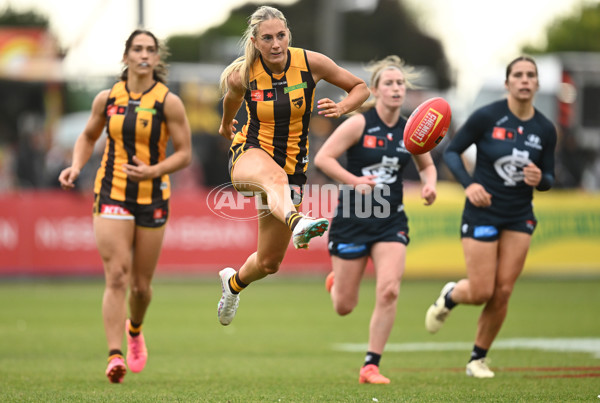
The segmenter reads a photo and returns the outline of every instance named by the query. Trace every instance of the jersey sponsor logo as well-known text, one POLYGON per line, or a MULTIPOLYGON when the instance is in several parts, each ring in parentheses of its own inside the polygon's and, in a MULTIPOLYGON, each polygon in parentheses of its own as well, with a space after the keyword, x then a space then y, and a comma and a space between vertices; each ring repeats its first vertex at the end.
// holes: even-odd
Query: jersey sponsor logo
POLYGON ((302 107, 303 103, 303 97, 298 97, 300 98, 296 98, 291 101, 294 106, 299 109, 302 107))
POLYGON ((495 236, 499 233, 496 227, 488 225, 484 225, 482 226, 475 226, 473 233, 474 238, 487 238, 495 236))
POLYGON ((107 107, 106 115, 109 117, 115 115, 122 115, 126 114, 127 108, 128 107, 117 105, 111 105, 107 107))
POLYGON ((252 101, 258 102, 269 101, 276 101, 277 99, 276 91, 273 89, 267 89, 265 90, 252 90, 251 93, 251 97, 252 101))
POLYGON ((496 126, 500 126, 501 124, 509 120, 508 116, 504 115, 506 116, 504 116, 496 122, 496 126))
POLYGON ((125 208, 121 206, 117 205, 112 205, 102 204, 100 213, 103 215, 125 216, 131 216, 132 214, 125 208))
POLYGON ((139 119, 140 122, 145 129, 148 126, 149 122, 149 120, 147 119, 139 119))
POLYGON ((303 82, 294 86, 284 87, 284 94, 286 94, 297 89, 306 89, 307 87, 307 82, 303 82))
POLYGON ((366 148, 376 148, 376 141, 378 139, 374 136, 369 135, 365 135, 363 139, 363 147, 366 148))
POLYGON ((370 134, 381 130, 382 129, 378 126, 374 126, 376 127, 372 127, 367 130, 367 134, 368 133, 370 134))
POLYGON ((405 232, 403 231, 401 231, 399 232, 395 235, 405 243, 409 242, 405 232))
POLYGON ((161 208, 156 208, 155 210, 154 208, 153 216, 154 220, 158 220, 163 219, 166 215, 166 211, 161 208))
POLYGON ((529 152, 525 150, 520 150, 513 148, 511 155, 507 155, 500 158, 493 163, 497 174, 504 180, 504 186, 514 186, 519 182, 524 180, 523 168, 531 162, 529 158, 529 152))
POLYGON ((387 135, 386 136, 389 141, 392 141, 393 139, 393 134, 391 133, 387 133, 387 135))
POLYGON ((492 134, 492 138, 497 140, 506 141, 515 141, 515 133, 509 129, 502 127, 494 127, 492 134))
POLYGON ((148 112, 154 115, 158 111, 154 108, 147 108, 139 107, 139 106, 135 108, 135 111, 136 113, 141 112, 148 112))
POLYGON ((354 253, 366 251, 367 247, 365 244, 343 243, 338 243, 337 246, 337 252, 341 255, 354 253))
POLYGON ((165 222, 166 222, 167 216, 167 211, 161 208, 156 208, 153 213, 153 218, 155 223, 157 224, 161 224, 165 222))
POLYGON ((375 136, 369 135, 365 135, 363 139, 363 147, 366 148, 385 148, 387 144, 387 140, 384 138, 379 138, 375 136))
POLYGON ((541 139, 538 135, 534 134, 528 134, 526 140, 524 144, 526 146, 540 150, 542 149, 541 139))

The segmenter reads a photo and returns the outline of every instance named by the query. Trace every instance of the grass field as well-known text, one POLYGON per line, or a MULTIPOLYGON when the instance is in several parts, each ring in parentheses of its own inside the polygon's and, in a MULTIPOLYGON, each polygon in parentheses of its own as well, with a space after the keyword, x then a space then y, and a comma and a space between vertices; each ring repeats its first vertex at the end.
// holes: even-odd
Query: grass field
POLYGON ((406 280, 402 287, 396 325, 381 363, 381 372, 392 380, 391 385, 359 385, 358 374, 366 348, 368 322, 373 303, 373 284, 369 279, 362 284, 360 306, 350 315, 342 318, 335 315, 321 279, 278 276, 253 284, 242 295, 238 314, 232 325, 223 328, 216 319, 216 305, 221 293, 216 274, 213 279, 156 279, 154 286, 154 298, 145 323, 144 331, 150 355, 146 369, 140 374, 128 373, 123 384, 110 384, 104 376, 107 354, 100 309, 103 284, 101 279, 47 281, 0 280, 0 402, 377 402, 553 402, 600 401, 600 278, 572 279, 521 278, 517 284, 506 322, 490 355, 496 378, 484 380, 465 377, 464 369, 472 344, 479 308, 462 306, 455 309, 444 328, 436 336, 428 335, 423 326, 424 313, 443 285, 443 280, 406 280))

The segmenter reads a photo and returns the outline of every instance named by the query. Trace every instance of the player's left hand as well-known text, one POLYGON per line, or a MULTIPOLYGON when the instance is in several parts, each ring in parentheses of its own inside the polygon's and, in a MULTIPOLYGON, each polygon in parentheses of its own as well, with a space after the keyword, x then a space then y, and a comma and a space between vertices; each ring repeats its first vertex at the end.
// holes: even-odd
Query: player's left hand
POLYGON ((127 174, 128 178, 135 182, 139 182, 143 180, 148 179, 154 178, 154 170, 151 166, 146 164, 134 155, 132 160, 135 165, 127 164, 123 164, 123 171, 127 174))
POLYGON ((328 98, 324 98, 319 100, 317 104, 317 108, 319 109, 318 114, 325 117, 338 118, 343 114, 341 109, 337 103, 328 98))
POLYGON ((537 186, 540 182, 542 177, 542 172, 534 163, 530 163, 523 168, 524 180, 525 184, 533 187, 537 186))
POLYGON ((425 201, 423 204, 427 206, 433 204, 436 199, 437 194, 436 191, 435 187, 434 187, 430 185, 424 185, 422 189, 421 196, 425 201))

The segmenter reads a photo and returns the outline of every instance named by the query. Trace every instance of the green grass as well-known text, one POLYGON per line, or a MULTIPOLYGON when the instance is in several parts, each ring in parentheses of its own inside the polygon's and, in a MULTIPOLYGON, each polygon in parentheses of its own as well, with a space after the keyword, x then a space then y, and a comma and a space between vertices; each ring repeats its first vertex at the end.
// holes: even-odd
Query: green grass
MULTIPOLYGON (((444 328, 435 336, 428 335, 423 326, 424 312, 440 290, 444 280, 406 280, 402 287, 396 324, 381 364, 381 371, 393 380, 390 385, 359 385, 357 379, 365 352, 359 345, 355 353, 338 349, 341 343, 366 344, 369 318, 373 303, 373 282, 366 279, 361 290, 361 300, 355 312, 345 318, 335 315, 321 279, 275 276, 252 285, 243 293, 237 317, 232 325, 224 327, 217 322, 216 309, 220 288, 216 274, 214 279, 156 279, 154 286, 154 298, 147 315, 144 331, 150 354, 146 369, 140 374, 128 373, 122 385, 109 384, 104 375, 107 354, 100 308, 103 285, 102 279, 50 281, 3 280, 0 284, 0 402, 375 402, 512 402, 553 402, 600 401, 600 353, 492 348, 490 355, 496 377, 487 381, 464 376, 464 366, 469 355, 480 307, 461 306, 455 310, 444 328), (421 342, 434 343, 463 342, 466 349, 402 351, 402 345, 421 342)), ((538 279, 525 277, 518 281, 505 324, 497 342, 518 338, 549 339, 589 338, 600 340, 600 279, 538 279)))

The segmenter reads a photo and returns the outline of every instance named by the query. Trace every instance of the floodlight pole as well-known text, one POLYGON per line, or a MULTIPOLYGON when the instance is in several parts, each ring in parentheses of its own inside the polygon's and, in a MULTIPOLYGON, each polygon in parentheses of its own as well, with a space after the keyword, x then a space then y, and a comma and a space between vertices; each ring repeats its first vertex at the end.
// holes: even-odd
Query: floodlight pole
POLYGON ((138 26, 139 28, 143 28, 144 26, 144 0, 138 0, 138 26))
POLYGON ((341 48, 342 42, 341 38, 343 26, 342 16, 337 5, 338 5, 338 0, 323 0, 318 3, 319 11, 317 14, 318 24, 316 25, 317 29, 318 47, 321 52, 336 60, 342 52, 341 48))

